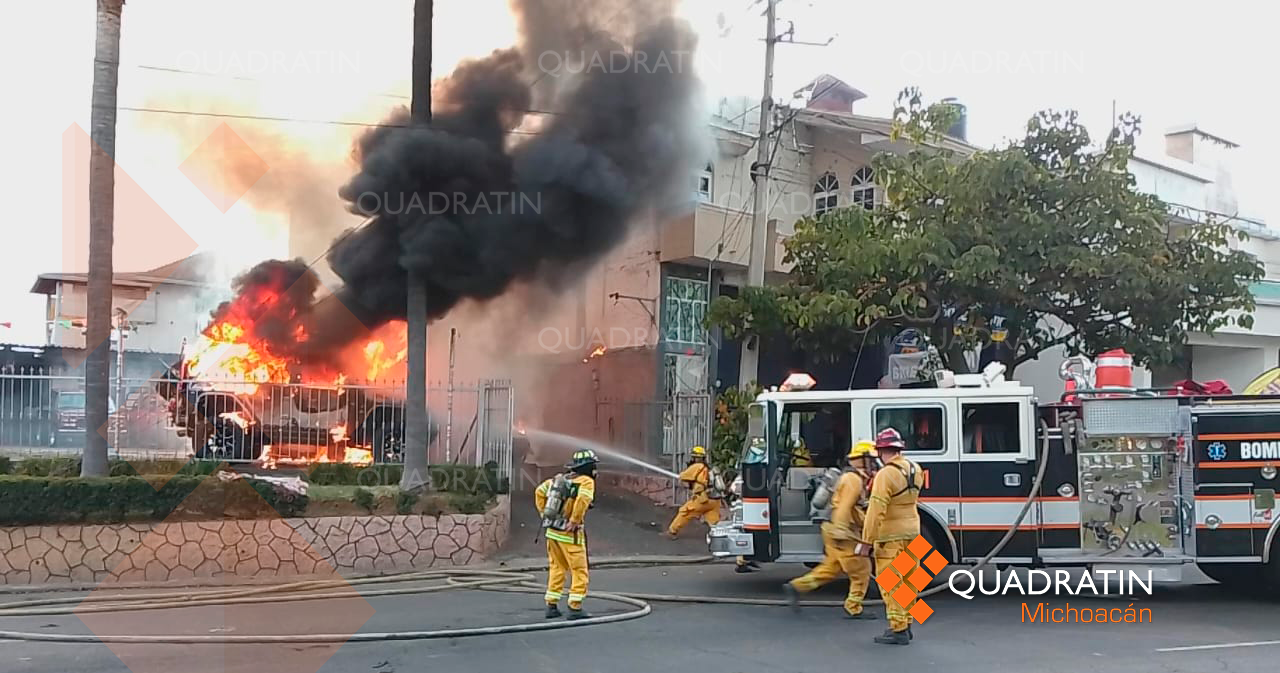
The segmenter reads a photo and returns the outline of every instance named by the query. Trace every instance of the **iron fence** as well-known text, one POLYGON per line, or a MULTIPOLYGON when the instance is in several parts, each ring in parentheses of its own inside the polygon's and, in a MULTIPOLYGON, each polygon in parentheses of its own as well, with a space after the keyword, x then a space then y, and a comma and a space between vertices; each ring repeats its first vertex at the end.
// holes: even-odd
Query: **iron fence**
MULTIPOLYGON (((598 417, 604 418, 608 429, 608 443, 648 463, 677 473, 684 469, 693 446, 709 446, 711 437, 712 399, 709 394, 679 393, 667 400, 647 401, 602 402, 597 409, 598 417)), ((676 485, 675 496, 683 497, 683 489, 676 485)), ((644 468, 623 466, 617 466, 628 470, 644 468)))
MULTIPOLYGON (((189 457, 286 462, 400 462, 404 448, 404 383, 391 381, 356 385, 325 385, 181 379, 169 375, 147 378, 112 378, 109 421, 102 431, 113 454, 126 458, 185 459, 189 457)), ((82 450, 86 429, 83 378, 41 368, 0 372, 0 453, 16 457, 78 455, 82 450)), ((471 385, 429 386, 427 403, 432 427, 427 459, 432 463, 479 464, 495 460, 503 477, 510 474, 513 395, 509 381, 482 381, 471 385)))

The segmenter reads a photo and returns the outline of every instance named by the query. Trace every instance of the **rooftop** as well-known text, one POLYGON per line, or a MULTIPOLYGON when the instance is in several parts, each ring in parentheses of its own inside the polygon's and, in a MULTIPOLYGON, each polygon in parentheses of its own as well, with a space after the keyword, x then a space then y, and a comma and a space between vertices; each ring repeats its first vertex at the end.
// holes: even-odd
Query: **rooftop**
MULTIPOLYGON (((211 253, 200 253, 151 269, 139 272, 114 273, 112 286, 149 289, 159 285, 206 286, 204 279, 207 269, 212 265, 213 259, 211 253)), ((79 272, 61 273, 41 273, 29 292, 36 294, 54 294, 59 282, 74 284, 88 284, 88 274, 79 272)))

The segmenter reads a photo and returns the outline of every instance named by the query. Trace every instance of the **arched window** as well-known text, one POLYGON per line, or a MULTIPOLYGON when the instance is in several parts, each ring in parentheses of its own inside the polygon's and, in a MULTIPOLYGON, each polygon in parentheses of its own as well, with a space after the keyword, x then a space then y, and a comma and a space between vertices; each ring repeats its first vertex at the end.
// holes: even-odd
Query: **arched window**
POLYGON ((835 175, 831 173, 826 173, 819 178, 813 187, 814 203, 814 216, 819 216, 838 207, 839 182, 835 175))
POLYGON ((874 173, 871 167, 865 166, 854 172, 852 181, 851 198, 852 204, 861 206, 866 209, 871 210, 875 205, 876 188, 874 182, 874 173))
POLYGON ((698 178, 697 189, 697 200, 708 203, 713 201, 714 169, 713 165, 708 163, 698 178))

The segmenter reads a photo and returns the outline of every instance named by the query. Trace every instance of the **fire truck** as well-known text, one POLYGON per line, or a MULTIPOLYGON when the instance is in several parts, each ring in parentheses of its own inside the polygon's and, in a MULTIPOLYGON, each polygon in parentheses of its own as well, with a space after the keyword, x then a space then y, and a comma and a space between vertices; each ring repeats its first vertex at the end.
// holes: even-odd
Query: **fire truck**
POLYGON ((952 563, 971 563, 988 557, 997 566, 1058 567, 1149 571, 1155 581, 1177 581, 1191 563, 1218 582, 1256 591, 1263 586, 1280 589, 1280 523, 1275 506, 1276 475, 1280 462, 1280 395, 1198 396, 1170 390, 1140 389, 1104 380, 1103 369, 1079 357, 1062 365, 1069 392, 1051 403, 1039 404, 1032 388, 1005 379, 1002 365, 991 365, 982 374, 956 375, 940 369, 928 385, 887 389, 819 391, 803 385, 762 393, 750 408, 749 432, 734 490, 740 501, 730 520, 711 528, 707 541, 713 556, 740 556, 760 562, 819 562, 823 545, 811 501, 824 470, 837 466, 853 441, 874 438, 880 430, 892 426, 904 436, 907 456, 924 468, 924 482, 919 505, 922 535, 952 563), (790 449, 804 439, 813 466, 792 467, 790 449))

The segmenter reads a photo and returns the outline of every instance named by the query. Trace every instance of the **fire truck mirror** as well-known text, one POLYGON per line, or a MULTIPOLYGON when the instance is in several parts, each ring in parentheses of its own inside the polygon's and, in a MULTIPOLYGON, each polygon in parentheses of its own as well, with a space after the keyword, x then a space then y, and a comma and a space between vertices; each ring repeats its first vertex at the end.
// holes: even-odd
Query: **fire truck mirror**
POLYGON ((1271 489, 1259 489, 1254 491, 1254 510, 1270 510, 1274 508, 1275 504, 1275 490, 1271 489))

